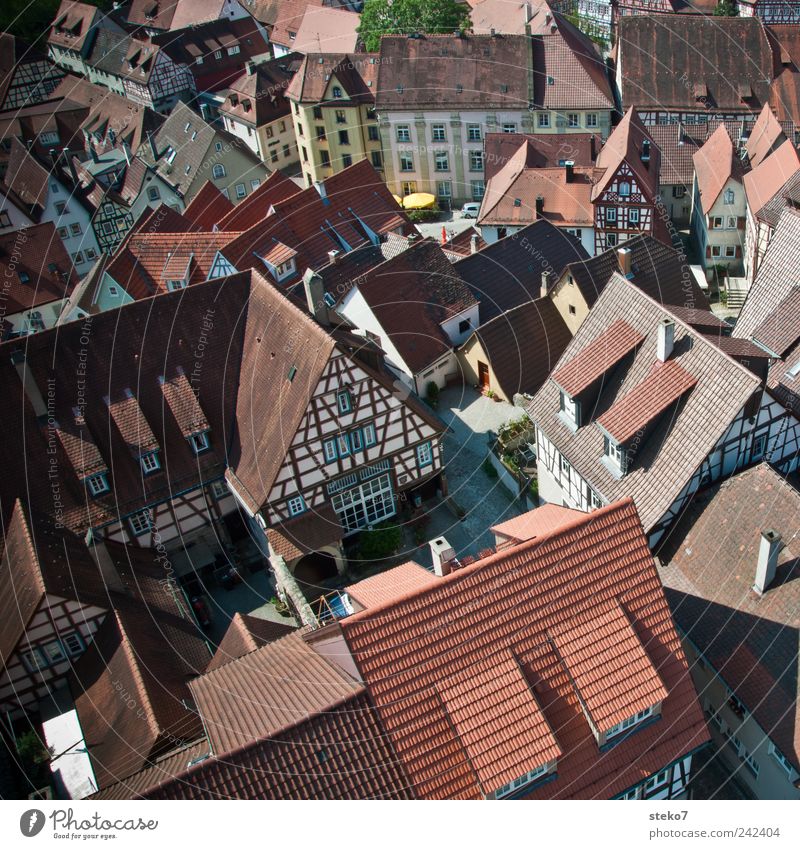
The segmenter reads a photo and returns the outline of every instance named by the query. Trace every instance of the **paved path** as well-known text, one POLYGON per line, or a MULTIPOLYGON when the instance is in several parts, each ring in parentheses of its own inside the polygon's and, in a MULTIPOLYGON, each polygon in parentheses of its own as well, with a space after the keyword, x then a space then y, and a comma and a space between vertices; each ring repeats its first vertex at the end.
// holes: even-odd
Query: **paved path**
POLYGON ((442 227, 445 226, 449 239, 467 229, 475 223, 475 219, 463 219, 459 210, 451 213, 442 213, 439 220, 435 222, 421 223, 416 225, 417 229, 423 236, 434 238, 437 242, 441 242, 442 227))

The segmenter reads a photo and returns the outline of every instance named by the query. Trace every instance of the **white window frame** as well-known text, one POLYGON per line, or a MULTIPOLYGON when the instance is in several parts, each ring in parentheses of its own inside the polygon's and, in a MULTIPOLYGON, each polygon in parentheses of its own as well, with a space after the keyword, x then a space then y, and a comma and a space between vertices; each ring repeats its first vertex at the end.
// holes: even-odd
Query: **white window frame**
POLYGON ((637 208, 630 208, 629 211, 629 223, 638 225, 640 222, 640 210, 637 208))
POLYGON ((397 125, 395 129, 396 131, 396 138, 397 142, 403 143, 411 141, 410 129, 410 125, 397 125))
POLYGON ((188 441, 193 450, 194 454, 198 455, 209 449, 210 445, 207 431, 200 431, 189 436, 188 441))
POLYGON ((345 389, 337 391, 337 406, 339 413, 344 414, 348 413, 352 411, 352 399, 349 390, 345 389))
POLYGON ((376 433, 374 424, 368 422, 363 428, 365 447, 370 447, 376 445, 376 433))
POLYGON ((143 510, 128 516, 128 522, 131 530, 135 536, 140 536, 151 531, 153 526, 152 517, 150 510, 143 510))
POLYGON ((212 168, 212 175, 213 179, 223 179, 226 175, 225 167, 220 163, 215 163, 212 168))
POLYGON ((446 142, 446 128, 444 124, 432 124, 432 142, 446 142))
POLYGON ((539 112, 537 118, 537 123, 538 127, 543 128, 550 128, 550 116, 549 112, 539 112))
POLYGON ((300 515, 306 511, 306 505, 302 495, 299 494, 287 500, 287 506, 289 514, 292 517, 300 515))
POLYGON ((615 207, 606 207, 606 223, 609 224, 611 223, 616 224, 617 220, 617 211, 615 207))
POLYGON ((467 124, 467 140, 471 142, 482 141, 482 130, 480 124, 467 124))
POLYGON ((227 487, 223 481, 218 480, 211 483, 211 490, 213 497, 217 500, 227 497, 230 493, 227 487))
POLYGON ((725 205, 731 205, 735 203, 735 192, 731 189, 725 189, 723 201, 725 205))
POLYGON ((416 454, 417 464, 420 469, 433 464, 433 456, 432 443, 429 441, 416 447, 416 454))
POLYGON ((85 480, 90 493, 94 497, 109 491, 109 486, 106 474, 102 472, 88 476, 85 480))
POLYGON ((140 463, 143 473, 147 475, 154 473, 160 469, 160 463, 157 452, 152 451, 144 453, 140 457, 140 463))
POLYGON ((653 714, 653 707, 648 707, 634 715, 627 717, 623 720, 610 728, 606 733, 606 739, 607 741, 632 728, 638 725, 653 714))

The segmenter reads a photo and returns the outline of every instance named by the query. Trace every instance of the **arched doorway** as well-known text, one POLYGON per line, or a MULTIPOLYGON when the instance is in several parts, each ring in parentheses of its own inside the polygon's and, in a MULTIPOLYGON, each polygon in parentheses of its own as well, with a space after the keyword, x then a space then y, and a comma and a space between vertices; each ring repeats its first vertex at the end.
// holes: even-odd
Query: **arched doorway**
POLYGON ((330 554, 322 552, 312 552, 300 558, 293 572, 296 581, 307 599, 313 600, 327 592, 323 582, 336 577, 338 572, 336 559, 330 554))

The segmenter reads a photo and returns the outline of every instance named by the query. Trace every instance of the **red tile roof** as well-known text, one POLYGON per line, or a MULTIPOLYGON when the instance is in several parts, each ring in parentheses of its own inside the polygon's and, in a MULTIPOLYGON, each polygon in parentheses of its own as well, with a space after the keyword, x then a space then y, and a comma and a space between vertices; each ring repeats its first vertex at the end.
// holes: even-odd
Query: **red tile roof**
POLYGON ((434 574, 413 561, 409 561, 348 586, 344 589, 352 599, 359 605, 359 609, 372 608, 386 603, 415 589, 426 587, 434 583, 439 579, 434 574))
POLYGON ((794 286, 786 296, 779 302, 775 308, 753 331, 752 338, 765 347, 776 356, 783 357, 800 337, 800 286, 794 286))
POLYGON ((526 167, 535 168, 562 167, 565 160, 573 161, 576 166, 590 166, 594 164, 596 153, 600 150, 601 140, 599 135, 587 133, 559 133, 550 135, 513 133, 486 133, 484 140, 484 177, 487 182, 502 168, 506 165, 521 146, 526 148, 526 167))
POLYGON ((745 146, 748 156, 750 167, 755 168, 775 150, 786 138, 782 127, 769 104, 765 104, 759 116, 751 130, 745 146))
MULTIPOLYGON (((562 754, 557 759, 557 778, 528 792, 531 798, 610 798, 709 740, 688 669, 635 508, 628 499, 579 518, 556 531, 476 562, 425 588, 341 620, 342 630, 417 795, 423 798, 478 798, 490 788, 482 787, 478 773, 493 774, 498 782, 523 765, 506 742, 516 737, 535 764, 555 750, 542 743, 548 739, 534 697, 562 754), (664 700, 661 719, 623 738, 612 750, 601 753, 578 701, 578 694, 547 638, 550 631, 607 614, 612 603, 622 608, 633 635, 625 638, 641 690, 664 700), (497 697, 486 668, 499 662, 504 682, 516 688, 512 706, 497 697), (486 692, 486 713, 481 716, 462 687, 473 673, 486 692), (642 652, 663 683, 664 694, 643 669, 642 652), (507 660, 512 652, 522 672, 513 674, 507 660), (454 722, 453 707, 463 711, 454 722)), ((623 658, 601 668, 608 692, 627 693, 627 670, 623 658)), ((596 647, 586 640, 587 666, 595 655, 614 654, 609 643, 596 647)))
POLYGON ((744 185, 749 209, 754 215, 759 216, 760 211, 778 194, 788 180, 800 172, 800 158, 792 142, 787 140, 773 153, 768 156, 753 170, 744 176, 744 185))
POLYGON ((631 107, 617 126, 613 130, 597 157, 596 166, 601 170, 595 181, 591 196, 592 201, 601 196, 624 163, 631 169, 642 192, 652 200, 657 195, 660 165, 660 153, 637 111, 631 107), (644 140, 650 143, 650 162, 643 162, 641 154, 644 140))
POLYGON ((206 670, 208 672, 254 651, 266 644, 285 636, 295 630, 293 625, 279 623, 240 613, 235 613, 206 670))
POLYGON ((220 230, 231 231, 244 231, 266 217, 273 206, 300 193, 302 189, 292 180, 279 171, 272 171, 259 187, 226 214, 215 221, 220 230))
POLYGON ((185 438, 209 429, 209 423, 184 372, 181 371, 171 378, 162 378, 161 386, 165 401, 185 438))
POLYGON ((490 528, 491 532, 515 543, 524 542, 557 530, 562 527, 576 520, 583 514, 579 511, 553 504, 548 503, 490 528))
POLYGON ((573 398, 600 378, 640 344, 644 339, 644 335, 635 330, 622 319, 618 319, 577 355, 565 363, 552 374, 552 379, 573 398))
POLYGON ((293 518, 269 528, 266 533, 270 545, 277 554, 282 556, 288 561, 298 558, 307 553, 318 550, 323 546, 340 541, 343 535, 341 523, 331 504, 328 502, 293 518))
POLYGON ((361 19, 357 13, 345 9, 307 6, 295 38, 291 43, 293 49, 305 54, 340 52, 350 53, 356 49, 358 38, 357 29, 361 19))
POLYGON ((182 213, 184 217, 203 230, 209 230, 230 212, 234 210, 234 206, 211 181, 207 181, 193 197, 182 213))
POLYGON ((650 424, 697 383, 697 379, 673 360, 665 362, 656 362, 645 379, 598 418, 597 422, 606 432, 620 443, 625 443, 650 424))
POLYGON ((136 398, 127 388, 125 394, 121 399, 107 402, 110 415, 129 449, 135 454, 139 455, 159 448, 159 444, 136 398))

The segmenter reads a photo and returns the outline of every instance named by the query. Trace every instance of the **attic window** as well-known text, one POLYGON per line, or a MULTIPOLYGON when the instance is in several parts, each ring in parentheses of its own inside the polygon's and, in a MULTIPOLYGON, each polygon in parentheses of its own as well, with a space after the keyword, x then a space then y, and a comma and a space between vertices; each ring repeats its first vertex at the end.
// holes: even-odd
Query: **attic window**
POLYGON ((500 87, 500 92, 503 93, 508 93, 508 85, 506 84, 501 84, 500 87))
POLYGON ((191 127, 191 122, 187 122, 184 127, 184 132, 187 133, 191 127))
POLYGON ((402 84, 398 84, 396 88, 397 93, 399 94, 403 94, 404 88, 402 84))
POLYGON ((109 486, 106 475, 105 473, 99 473, 90 476, 84 479, 90 494, 94 497, 109 491, 109 486))
POLYGON ((342 98, 343 95, 342 90, 339 86, 334 86, 332 89, 332 96, 337 99, 342 98))
POLYGON ((546 774, 548 770, 548 764, 545 764, 506 784, 500 787, 494 794, 495 798, 501 798, 507 796, 512 793, 527 785, 546 774))
POLYGON ((797 377, 800 372, 800 360, 797 361, 786 373, 787 376, 793 379, 797 377))
POLYGON ((149 452, 141 455, 140 460, 141 467, 145 475, 152 474, 160 469, 160 462, 158 458, 157 452, 149 452))
POLYGON ((623 476, 627 470, 627 453, 623 445, 615 441, 608 436, 604 436, 604 459, 611 470, 619 473, 619 476, 623 476))
POLYGON ((621 722, 611 727, 606 733, 606 739, 607 741, 616 736, 640 723, 647 718, 651 716, 653 712, 652 707, 648 707, 634 715, 625 719, 621 722))
POLYGON ((521 207, 521 199, 519 198, 515 198, 514 201, 514 207, 521 207))
POLYGON ((203 431, 198 433, 193 434, 188 437, 188 441, 195 454, 198 455, 209 449, 210 445, 207 431, 203 431))
POLYGON ((21 283, 26 284, 30 282, 30 275, 24 271, 20 271, 18 274, 21 283))
POLYGON ((290 368, 287 375, 287 378, 291 383, 296 375, 297 371, 297 370, 296 366, 292 365, 290 368))
POLYGON ((552 76, 548 76, 547 79, 547 85, 551 86, 554 85, 555 81, 553 77, 552 76))
POLYGON ((167 150, 165 159, 168 164, 172 164, 176 156, 176 150, 170 146, 167 150))
POLYGON ((463 92, 463 88, 462 84, 458 83, 455 88, 456 88, 456 93, 460 93, 459 94, 463 92))
POLYGON ((574 431, 580 427, 580 403, 562 390, 560 392, 560 412, 559 416, 568 427, 574 431))

